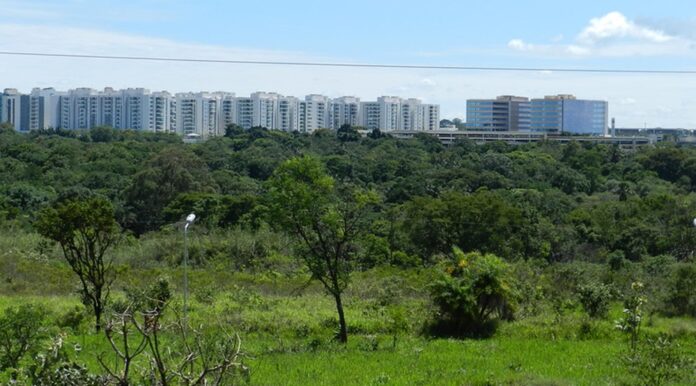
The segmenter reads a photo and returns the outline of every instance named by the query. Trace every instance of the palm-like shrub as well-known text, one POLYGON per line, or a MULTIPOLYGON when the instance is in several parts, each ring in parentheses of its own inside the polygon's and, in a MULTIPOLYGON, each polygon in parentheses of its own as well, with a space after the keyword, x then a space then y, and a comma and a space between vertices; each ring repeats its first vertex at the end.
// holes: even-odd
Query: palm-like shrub
POLYGON ((454 263, 446 266, 441 277, 431 285, 431 291, 433 299, 439 310, 434 328, 434 332, 441 334, 475 337, 481 337, 490 336, 495 330, 497 323, 500 319, 509 320, 513 318, 517 295, 514 286, 509 265, 493 254, 482 254, 478 252, 463 253, 460 249, 454 248, 454 263))

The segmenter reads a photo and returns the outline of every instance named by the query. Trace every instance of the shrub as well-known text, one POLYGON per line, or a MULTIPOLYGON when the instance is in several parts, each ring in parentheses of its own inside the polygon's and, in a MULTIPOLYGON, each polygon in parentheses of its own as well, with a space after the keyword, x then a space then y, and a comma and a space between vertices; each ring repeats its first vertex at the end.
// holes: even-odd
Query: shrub
POLYGON ((19 363, 26 354, 31 354, 36 352, 41 342, 47 338, 47 330, 45 326, 47 312, 43 307, 30 304, 25 304, 18 307, 11 307, 5 310, 3 314, 0 318, 0 370, 17 367, 19 363))
POLYGON ((630 371, 637 379, 639 385, 654 386, 661 385, 682 379, 692 366, 692 362, 687 359, 679 345, 674 342, 667 336, 662 335, 657 337, 648 337, 639 345, 637 350, 634 351, 624 359, 626 364, 630 371))
POLYGON ((436 333, 442 333, 463 336, 473 336, 478 337, 489 336, 494 332, 499 319, 512 319, 517 297, 512 281, 509 266, 498 257, 492 254, 482 254, 478 252, 464 253, 456 247, 454 253, 456 264, 446 267, 444 272, 440 279, 435 281, 431 288, 433 300, 439 309, 438 319, 434 328, 436 333))
POLYGON ((585 312, 592 318, 606 318, 609 308, 609 303, 611 299, 611 292, 609 286, 599 283, 590 283, 590 284, 579 286, 578 293, 580 302, 585 312))
POLYGON ((70 359, 69 351, 65 346, 65 335, 58 335, 52 339, 47 350, 37 354, 33 363, 29 364, 16 374, 15 384, 22 384, 42 386, 57 385, 94 386, 105 386, 109 384, 105 378, 89 373, 86 367, 70 359))
POLYGON ((620 250, 610 253, 607 257, 607 263, 612 271, 618 271, 625 267, 628 262, 625 257, 624 252, 620 250))
POLYGON ((55 323, 58 327, 63 328, 70 328, 74 332, 78 332, 88 317, 88 313, 84 306, 76 306, 57 317, 55 323))
POLYGON ((677 268, 668 286, 667 295, 664 304, 664 312, 669 315, 676 316, 687 315, 696 317, 696 264, 681 265, 677 268))

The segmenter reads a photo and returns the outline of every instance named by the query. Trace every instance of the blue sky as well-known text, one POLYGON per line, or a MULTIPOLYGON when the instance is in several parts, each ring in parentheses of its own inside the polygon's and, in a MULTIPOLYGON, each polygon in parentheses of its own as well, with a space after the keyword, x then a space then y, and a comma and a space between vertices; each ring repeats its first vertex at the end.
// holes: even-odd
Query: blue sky
MULTIPOLYGON (((0 0, 0 50, 234 59, 339 61, 382 63, 482 66, 696 69, 696 5, 688 1, 588 1, 564 2, 540 0, 483 2, 459 1, 268 1, 247 2, 215 1, 98 1, 70 0, 56 1, 0 0)), ((241 65, 161 63, 129 63, 109 61, 65 59, 43 59, 2 56, 0 70, 0 87, 15 87, 27 91, 32 87, 144 87, 174 91, 217 90, 234 91, 241 95, 258 90, 278 91, 291 96, 316 92, 332 96, 356 95, 369 100, 381 95, 411 96, 442 105, 443 117, 464 116, 466 99, 512 94, 536 97, 556 93, 572 93, 580 97, 607 100, 619 126, 666 126, 696 127, 696 75, 604 75, 549 73, 511 73, 315 68, 285 68, 241 65)))

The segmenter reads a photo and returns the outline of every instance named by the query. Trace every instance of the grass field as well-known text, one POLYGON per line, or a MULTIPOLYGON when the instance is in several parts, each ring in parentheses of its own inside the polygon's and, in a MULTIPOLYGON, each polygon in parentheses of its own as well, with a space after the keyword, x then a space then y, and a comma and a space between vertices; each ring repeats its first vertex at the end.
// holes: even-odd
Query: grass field
MULTIPOLYGON (((427 288, 433 276, 433 269, 381 268, 355 274, 344 299, 349 330, 349 344, 344 347, 333 340, 336 328, 335 304, 302 270, 290 273, 237 271, 222 267, 209 266, 190 270, 190 319, 193 325, 224 325, 240 335, 251 384, 266 385, 632 385, 641 382, 622 360, 628 351, 627 338, 615 328, 614 321, 623 315, 620 301, 613 302, 607 319, 590 320, 577 304, 560 312, 547 302, 542 302, 538 310, 521 314, 516 321, 501 323, 495 335, 487 340, 436 338, 427 333, 427 325, 435 310, 429 299, 427 288)), ((27 303, 43 304, 49 311, 54 322, 81 303, 74 294, 76 280, 61 259, 34 252, 36 239, 0 239, 0 268, 4 279, 0 284, 0 309, 27 303)), ((667 318, 654 314, 645 319, 643 334, 650 337, 663 332, 673 337, 683 357, 693 362, 696 357, 696 320, 689 318, 667 318)), ((171 307, 181 310, 182 271, 164 264, 122 269, 113 297, 123 297, 123 288, 145 285, 158 276, 168 276, 176 293, 171 307)), ((94 333, 91 320, 85 320, 76 330, 66 329, 68 346, 78 345, 81 349, 74 353, 76 360, 95 372, 102 372, 95 356, 104 352, 108 359, 112 351, 103 335, 94 333)), ((696 384, 694 368, 684 368, 680 385, 696 384)))
MULTIPOLYGON (((235 328, 241 335, 252 384, 267 385, 361 385, 380 384, 403 385, 476 385, 501 384, 550 385, 627 385, 636 383, 620 359, 626 352, 626 341, 613 327, 611 320, 583 323, 579 312, 572 312, 560 318, 545 314, 523 320, 503 324, 494 338, 479 340, 466 340, 431 338, 421 334, 422 326, 417 323, 428 311, 428 304, 419 298, 408 298, 403 306, 411 310, 408 330, 395 338, 389 331, 388 315, 370 299, 350 299, 346 308, 351 334, 348 346, 343 347, 332 340, 334 328, 333 304, 327 297, 313 291, 300 295, 266 295, 252 289, 237 289, 219 293, 204 303, 193 298, 191 316, 193 323, 221 321, 235 328)), ((679 343, 689 357, 696 358, 696 324, 693 320, 653 318, 646 329, 646 333, 669 332, 680 335, 679 343)), ((91 332, 91 327, 86 324, 78 331, 70 334, 69 342, 83 347, 77 358, 93 370, 100 370, 93 353, 109 353, 109 346, 104 338, 91 332)), ((45 304, 56 315, 79 304, 76 298, 68 296, 2 296, 0 300, 0 308, 28 302, 45 304)), ((685 378, 681 384, 693 384, 695 378, 685 378)), ((620 309, 614 306, 612 317, 620 314, 620 309)), ((173 306, 181 306, 177 299, 173 306)))

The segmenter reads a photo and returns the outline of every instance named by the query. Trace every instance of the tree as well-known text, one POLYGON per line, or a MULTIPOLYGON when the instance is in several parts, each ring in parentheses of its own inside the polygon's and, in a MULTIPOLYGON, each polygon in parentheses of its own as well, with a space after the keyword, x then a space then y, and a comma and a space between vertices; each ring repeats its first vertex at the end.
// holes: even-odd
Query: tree
POLYGON ((361 137, 359 132, 349 124, 343 124, 337 131, 337 139, 341 142, 354 142, 360 140, 361 137))
POLYGON ((206 165, 194 154, 187 149, 179 147, 170 147, 161 151, 148 161, 142 170, 135 174, 132 178, 131 184, 127 187, 124 193, 130 216, 125 222, 128 228, 139 234, 159 228, 164 220, 163 211, 179 194, 193 192, 208 192, 215 191, 215 185, 210 177, 206 165))
POLYGON ((172 385, 214 385, 235 384, 235 379, 241 375, 248 376, 248 370, 243 363, 244 353, 241 352, 241 338, 236 334, 231 334, 223 327, 216 328, 192 327, 175 312, 175 323, 163 323, 162 319, 169 308, 171 293, 168 280, 161 278, 144 290, 128 291, 128 301, 115 303, 113 313, 105 329, 107 339, 116 357, 116 362, 108 360, 105 353, 98 354, 97 359, 112 383, 119 385, 141 384, 172 385), (147 356, 146 366, 140 368, 133 374, 135 360, 141 355, 147 356))
POLYGON ((425 259, 439 253, 445 254, 450 252, 454 245, 467 252, 475 251, 490 252, 506 258, 528 254, 538 254, 526 239, 533 239, 525 235, 533 232, 531 224, 527 224, 528 219, 523 218, 521 211, 512 205, 498 193, 483 189, 468 195, 455 192, 447 192, 439 198, 417 197, 403 206, 405 218, 402 222, 402 229, 408 236, 418 253, 425 259))
POLYGON ((101 328, 101 318, 110 293, 110 289, 115 276, 111 258, 107 257, 106 252, 117 240, 119 236, 119 229, 114 218, 114 209, 108 200, 95 196, 87 198, 69 198, 63 201, 59 200, 56 204, 41 211, 34 226, 42 236, 58 242, 68 263, 81 282, 81 291, 85 305, 92 308, 96 321, 95 328, 98 332, 101 328))
POLYGON ((244 133, 245 132, 244 128, 236 124, 228 124, 225 128, 225 137, 229 137, 231 138, 244 133))
POLYGON ((334 297, 339 319, 339 342, 347 343, 347 327, 343 308, 342 295, 349 282, 350 274, 354 268, 355 256, 357 249, 354 243, 363 231, 366 209, 377 201, 375 193, 338 185, 325 171, 319 160, 307 156, 291 159, 283 163, 274 173, 268 183, 268 211, 270 223, 275 224, 298 239, 299 251, 313 278, 321 282, 328 293, 334 297))
POLYGON ((3 314, 0 318, 0 371, 10 368, 17 368, 20 361, 27 353, 35 353, 38 349, 42 341, 47 338, 46 319, 47 313, 44 308, 30 304, 24 304, 18 307, 12 307, 5 309, 3 314))

